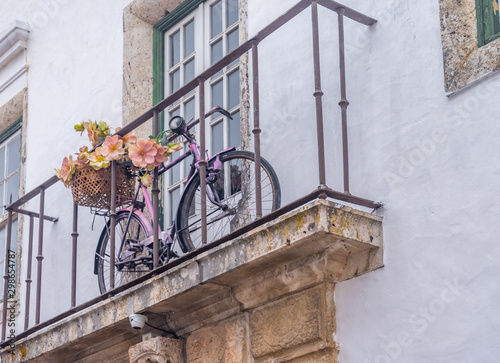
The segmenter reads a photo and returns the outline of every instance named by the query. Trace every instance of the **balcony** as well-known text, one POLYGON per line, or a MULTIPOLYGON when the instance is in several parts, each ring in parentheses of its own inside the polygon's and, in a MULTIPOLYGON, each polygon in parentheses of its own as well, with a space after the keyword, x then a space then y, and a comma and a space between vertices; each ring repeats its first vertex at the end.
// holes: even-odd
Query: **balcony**
MULTIPOLYGON (((335 330, 335 307, 332 299, 336 282, 347 280, 383 266, 382 218, 369 212, 380 207, 379 203, 351 194, 349 174, 346 69, 344 51, 344 18, 361 27, 374 25, 375 20, 332 0, 302 0, 231 53, 118 132, 121 136, 152 120, 154 133, 158 134, 160 113, 180 98, 196 89, 203 109, 205 81, 246 53, 251 61, 251 106, 253 126, 253 148, 258 166, 261 152, 261 132, 267 133, 261 121, 262 106, 259 93, 265 80, 258 76, 268 62, 258 54, 262 44, 267 55, 266 42, 310 10, 312 17, 311 55, 309 63, 313 72, 305 74, 314 80, 309 103, 316 120, 308 119, 307 129, 316 129, 316 157, 300 165, 300 172, 317 172, 316 185, 297 199, 293 193, 284 196, 286 205, 215 241, 208 241, 205 233, 203 246, 162 266, 155 250, 155 268, 150 272, 121 286, 112 286, 110 291, 88 299, 88 281, 81 286, 80 270, 96 246, 88 246, 98 238, 81 222, 83 209, 75 205, 71 224, 67 216, 57 215, 58 196, 62 193, 57 178, 53 177, 8 206, 8 223, 5 261, 11 248, 12 222, 16 215, 26 215, 29 252, 21 267, 25 278, 21 285, 21 301, 8 298, 9 270, 5 266, 2 321, 9 321, 9 309, 22 310, 24 330, 11 341, 6 323, 2 325, 2 360, 8 362, 31 361, 35 362, 140 361, 148 357, 176 361, 282 361, 336 359, 338 347, 333 338, 335 330), (343 191, 335 191, 328 186, 324 128, 322 76, 320 68, 321 46, 319 31, 318 8, 331 12, 338 17, 338 79, 340 112, 325 119, 333 122, 340 117, 342 148, 341 164, 343 191), (133 313, 145 313, 151 326, 142 330, 153 335, 141 343, 143 334, 129 328, 128 316, 133 313), (69 282, 56 289, 44 276, 65 273, 69 282), (62 262, 56 266, 46 263, 55 259, 62 262), (35 224, 39 229, 35 239, 35 224)), ((159 186, 156 180, 152 187, 153 205, 158 216, 159 186)), ((116 195, 111 195, 111 226, 116 216, 116 195)), ((158 245, 159 219, 153 221, 154 243, 158 245)), ((201 150, 205 149, 205 135, 199 132, 201 150)), ((200 130, 204 130, 206 119, 200 116, 200 130)), ((199 162, 202 176, 206 163, 199 162)), ((202 187, 202 205, 207 195, 202 187)))

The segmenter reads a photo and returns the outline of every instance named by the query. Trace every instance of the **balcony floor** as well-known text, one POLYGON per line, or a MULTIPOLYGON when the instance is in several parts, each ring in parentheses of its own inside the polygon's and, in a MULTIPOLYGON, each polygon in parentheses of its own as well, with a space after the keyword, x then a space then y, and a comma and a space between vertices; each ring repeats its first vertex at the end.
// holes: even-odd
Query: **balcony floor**
MULTIPOLYGON (((154 330, 147 328, 136 332, 129 325, 128 316, 133 313, 144 313, 148 316, 150 324, 174 331, 178 336, 186 338, 196 331, 243 312, 261 308, 270 301, 276 301, 284 296, 325 283, 333 284, 382 267, 382 218, 325 200, 317 200, 262 226, 254 229, 240 237, 209 250, 165 272, 31 335, 17 342, 16 355, 12 356, 5 351, 1 354, 4 362, 30 361, 35 362, 94 362, 98 361, 115 362, 128 361, 128 348, 142 340, 141 335, 154 330)), ((248 344, 253 352, 261 352, 264 356, 277 353, 256 347, 254 339, 250 338, 248 344)))

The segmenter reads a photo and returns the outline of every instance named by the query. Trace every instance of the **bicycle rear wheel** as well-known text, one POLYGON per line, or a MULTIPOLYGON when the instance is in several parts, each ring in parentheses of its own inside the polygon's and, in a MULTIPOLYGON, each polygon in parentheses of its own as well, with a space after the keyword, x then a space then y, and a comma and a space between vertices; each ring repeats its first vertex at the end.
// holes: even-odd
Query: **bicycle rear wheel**
MULTIPOLYGON (((153 268, 152 259, 152 252, 150 248, 146 247, 136 249, 136 251, 131 248, 132 244, 136 244, 144 240, 153 234, 150 226, 145 223, 138 215, 132 213, 129 225, 128 230, 126 228, 129 212, 122 212, 117 215, 115 226, 115 271, 114 276, 115 282, 114 286, 118 287, 148 272, 153 268), (126 230, 126 238, 123 238, 126 230), (122 246, 122 240, 124 241, 122 246)), ((109 221, 107 225, 102 231, 96 254, 97 271, 99 287, 101 294, 110 290, 110 225, 109 221)))
MULTIPOLYGON (((238 150, 221 155, 219 159, 222 163, 222 169, 211 184, 213 188, 206 188, 214 191, 222 202, 222 207, 212 203, 207 196, 207 243, 212 242, 256 220, 255 167, 255 158, 252 152, 238 150)), ((191 251, 202 246, 201 235, 201 201, 200 176, 196 174, 186 188, 179 205, 177 220, 177 232, 180 244, 184 252, 191 251)), ((262 216, 280 208, 281 198, 279 182, 275 172, 265 159, 261 158, 261 186, 262 216)), ((213 162, 208 166, 207 173, 213 172, 213 162)))

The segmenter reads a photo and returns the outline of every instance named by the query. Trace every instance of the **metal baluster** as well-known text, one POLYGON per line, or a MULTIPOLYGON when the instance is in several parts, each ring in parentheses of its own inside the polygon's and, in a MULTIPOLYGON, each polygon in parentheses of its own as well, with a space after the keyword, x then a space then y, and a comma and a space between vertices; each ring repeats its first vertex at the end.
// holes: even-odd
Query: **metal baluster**
POLYGON ((115 248, 115 237, 116 216, 117 218, 116 209, 116 161, 111 161, 111 195, 110 218, 110 290, 115 288, 115 284, 115 248))
POLYGON ((201 200, 201 223, 202 243, 204 246, 207 242, 207 227, 206 204, 206 168, 207 164, 206 157, 205 134, 205 117, 204 112, 205 104, 205 88, 204 90, 205 81, 202 77, 198 79, 199 87, 199 95, 200 117, 199 116, 200 124, 200 159, 199 163, 200 171, 200 178, 201 200))
POLYGON ((75 204, 73 210, 73 221, 72 244, 72 278, 71 283, 72 281, 71 294, 71 306, 72 308, 76 306, 76 288, 77 266, 77 242, 79 234, 78 233, 78 205, 75 204))
POLYGON ((314 94, 316 106, 317 133, 318 151, 319 181, 320 187, 326 187, 325 149, 324 144, 323 110, 322 99, 323 93, 321 87, 320 54, 319 47, 318 11, 317 8, 317 1, 313 0, 311 5, 312 15, 312 25, 313 47, 314 70, 315 88, 314 94))
POLYGON ((256 206, 256 217, 258 218, 262 217, 262 208, 261 185, 261 168, 260 170, 261 162, 260 137, 261 130, 260 127, 260 112, 259 89, 259 80, 258 57, 258 41, 252 41, 252 59, 253 81, 254 121, 254 127, 253 131, 254 137, 255 167, 256 206))
POLYGON ((347 119, 347 107, 349 103, 346 98, 346 85, 345 62, 344 39, 344 34, 343 17, 346 9, 341 8, 337 10, 338 18, 339 40, 339 59, 340 77, 341 99, 338 105, 341 107, 342 129, 343 158, 343 173, 344 191, 346 194, 350 194, 349 189, 349 174, 348 151, 347 119))
POLYGON ((42 271, 43 251, 43 236, 44 214, 44 209, 45 189, 42 188, 40 191, 40 200, 39 223, 39 229, 38 254, 36 258, 38 263, 37 264, 37 281, 36 302, 35 321, 35 325, 40 324, 41 295, 42 271))
POLYGON ((31 286, 32 281, 31 277, 32 269, 32 259, 33 247, 34 225, 34 215, 30 214, 29 234, 29 238, 27 267, 26 288, 25 318, 25 322, 24 329, 27 330, 29 325, 30 304, 31 286))
MULTIPOLYGON (((159 265, 159 193, 160 191, 158 183, 158 167, 155 167, 154 169, 152 189, 153 207, 153 234, 154 238, 153 245, 153 268, 157 268, 159 265)), ((159 132, 158 115, 158 111, 153 109, 153 135, 157 136, 159 132)))

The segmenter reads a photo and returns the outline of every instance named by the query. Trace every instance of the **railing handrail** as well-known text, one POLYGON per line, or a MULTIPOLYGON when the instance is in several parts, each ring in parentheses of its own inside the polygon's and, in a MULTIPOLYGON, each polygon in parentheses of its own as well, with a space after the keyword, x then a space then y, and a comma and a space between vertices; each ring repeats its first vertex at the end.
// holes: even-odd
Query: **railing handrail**
MULTIPOLYGON (((252 49, 254 78, 258 75, 257 52, 258 44, 310 6, 312 7, 313 37, 312 43, 314 53, 316 88, 315 92, 318 132, 318 141, 323 138, 321 90, 319 59, 318 21, 317 6, 321 5, 339 15, 339 25, 342 29, 340 54, 343 58, 343 27, 342 18, 345 16, 357 22, 367 26, 374 24, 376 20, 332 0, 300 0, 298 3, 262 29, 253 37, 228 54, 178 90, 158 103, 124 127, 115 134, 123 136, 151 119, 158 130, 158 113, 164 110, 170 105, 198 87, 200 88, 200 108, 204 109, 204 82, 225 67, 252 49)), ((18 337, 24 337, 39 329, 57 321, 69 315, 128 288, 138 282, 142 281, 206 250, 241 235, 250 229, 263 224, 311 200, 318 198, 324 199, 328 197, 372 208, 378 208, 381 204, 362 198, 351 195, 348 188, 348 181, 343 193, 334 191, 326 186, 325 174, 320 165, 320 187, 312 192, 280 209, 273 212, 234 232, 179 259, 160 267, 140 278, 130 283, 116 288, 111 284, 111 290, 83 304, 76 306, 75 284, 72 284, 71 303, 71 309, 45 322, 39 323, 40 297, 37 297, 36 325, 24 331, 18 337)), ((30 215, 30 230, 34 218, 42 218, 54 222, 58 219, 44 215, 44 201, 45 190, 58 182, 58 178, 53 176, 5 208, 9 214, 9 228, 11 228, 12 213, 17 212, 30 215), (19 208, 39 194, 41 199, 40 214, 24 210, 19 208)), ((260 160, 258 85, 254 80, 254 145, 256 160, 260 160)), ((43 222, 39 226, 38 274, 37 295, 40 294, 40 279, 42 262, 43 222)), ((343 132, 346 132, 346 122, 345 109, 348 103, 343 92, 340 105, 342 109, 343 132)), ((111 231, 114 231, 115 201, 112 189, 111 206, 111 231)), ((77 226, 73 225, 73 253, 76 253, 77 226)), ((156 196, 156 210, 158 206, 158 190, 157 177, 152 191, 156 196)), ((157 242, 158 218, 154 219, 155 245, 157 242)), ((200 172, 203 176, 206 162, 203 158, 200 162, 200 172)), ((203 132, 204 118, 203 112, 200 112, 200 126, 203 132)), ((10 236, 9 231, 5 246, 7 254, 10 245, 10 236)), ((4 289, 4 318, 6 313, 6 283, 4 289)), ((200 134, 200 143, 202 150, 205 140, 202 131, 200 134)), ((345 70, 341 60, 339 67, 341 71, 341 80, 345 70)), ((110 270, 112 275, 114 259, 110 257, 110 270)), ((320 156, 325 150, 319 150, 319 164, 324 163, 320 156)), ((204 189, 202 185, 202 211, 206 211, 203 206, 204 189)), ((114 239, 111 235, 111 250, 114 251, 114 239)), ((2 328, 2 338, 5 339, 5 324, 2 328)), ((347 155, 344 155, 344 174, 346 167, 347 155)), ((73 270, 76 264, 76 258, 73 254, 73 270)), ((75 271, 73 271, 72 283, 76 281, 75 271)), ((155 248, 155 262, 157 262, 158 252, 155 248)), ((0 346, 4 348, 8 341, 4 341, 0 346)), ((6 270, 3 279, 9 278, 6 270)), ((74 223, 77 210, 75 205, 74 214, 74 223)), ((29 306, 29 297, 26 304, 29 306)), ((30 247, 32 242, 30 235, 30 247)), ((27 263, 31 266, 31 261, 27 263)))
MULTIPOLYGON (((121 130, 115 134, 123 136, 138 127, 152 118, 155 111, 161 112, 171 104, 198 87, 198 79, 207 79, 251 49, 253 42, 260 42, 273 33, 304 10, 309 7, 314 0, 300 0, 299 2, 278 18, 265 27, 249 40, 244 43, 224 57, 219 61, 201 73, 196 77, 178 90, 155 105, 133 121, 124 126, 121 130)), ((319 4, 335 12, 344 9, 344 16, 362 24, 369 26, 374 24, 376 20, 344 5, 332 0, 316 0, 319 4)), ((5 208, 13 210, 24 204, 39 194, 42 189, 47 189, 58 181, 57 176, 53 176, 5 208)))
MULTIPOLYGON (((208 79, 222 69, 251 49, 253 42, 260 42, 280 28, 304 10, 308 8, 314 0, 300 0, 299 2, 278 18, 266 26, 253 37, 228 54, 220 60, 197 76, 178 90, 155 105, 150 109, 130 123, 126 125, 119 131, 115 134, 122 136, 135 129, 153 117, 154 111, 161 112, 171 104, 198 87, 198 79, 208 79)), ((336 12, 340 9, 345 9, 344 15, 360 23, 368 26, 374 24, 376 20, 332 0, 318 0, 318 3, 336 12)))
POLYGON ((41 184, 37 187, 33 189, 6 207, 7 210, 12 210, 14 211, 19 208, 19 207, 35 197, 43 190, 47 189, 59 181, 59 179, 54 175, 41 184))

